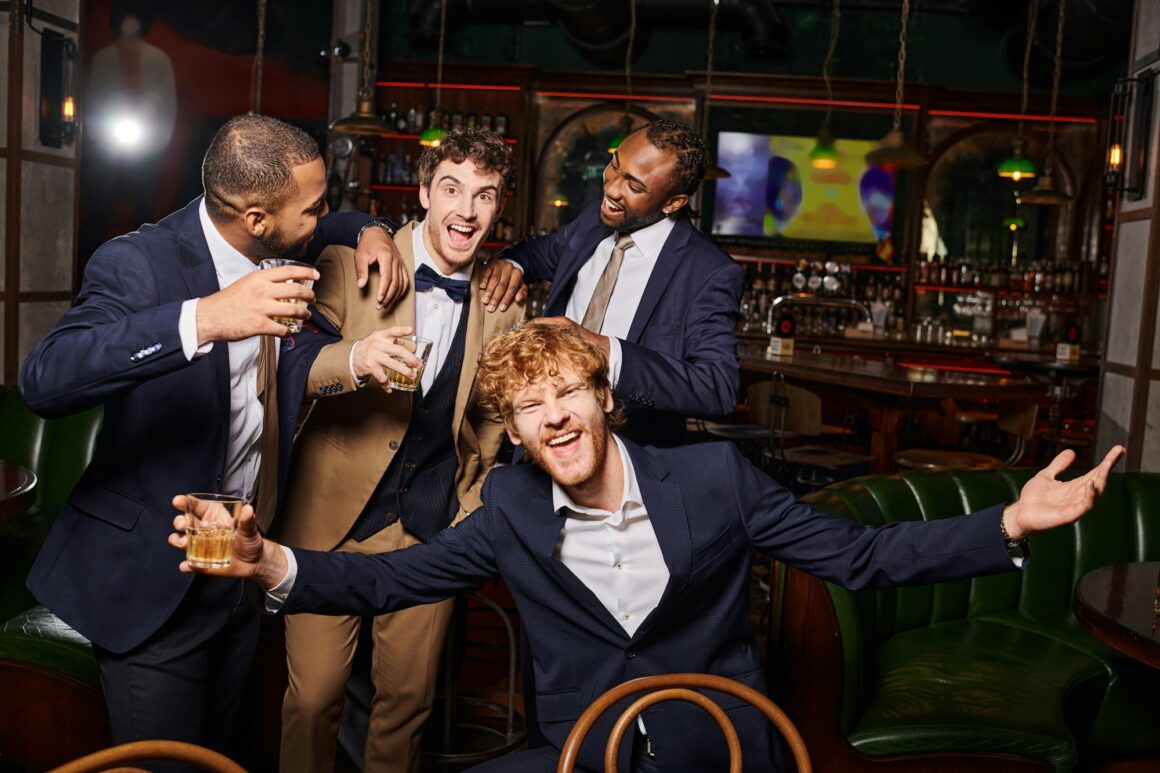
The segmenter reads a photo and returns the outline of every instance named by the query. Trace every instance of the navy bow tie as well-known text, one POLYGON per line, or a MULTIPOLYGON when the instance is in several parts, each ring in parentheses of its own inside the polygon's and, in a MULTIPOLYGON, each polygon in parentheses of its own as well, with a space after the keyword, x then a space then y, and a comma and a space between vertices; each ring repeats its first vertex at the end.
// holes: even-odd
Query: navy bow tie
POLYGON ((442 276, 424 263, 417 268, 415 275, 415 288, 417 292, 422 292, 434 287, 441 287, 454 302, 462 302, 467 298, 471 282, 464 280, 455 280, 442 276))

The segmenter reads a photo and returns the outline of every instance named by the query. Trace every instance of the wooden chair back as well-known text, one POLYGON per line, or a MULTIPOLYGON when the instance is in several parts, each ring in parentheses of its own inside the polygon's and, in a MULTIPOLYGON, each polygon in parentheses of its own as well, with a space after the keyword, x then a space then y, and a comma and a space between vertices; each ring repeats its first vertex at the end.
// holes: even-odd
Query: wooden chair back
POLYGON ((631 680, 607 691, 587 708, 577 721, 565 742, 556 773, 573 773, 580 749, 589 731, 604 712, 619 701, 639 693, 647 693, 636 700, 619 715, 605 747, 605 773, 617 773, 617 754, 625 733, 631 728, 641 712, 654 704, 668 700, 683 700, 699 706, 712 716, 724 733, 729 751, 729 773, 741 773, 743 762, 740 742, 735 728, 725 712, 710 698, 695 690, 711 690, 726 693, 745 700, 758 709, 771 721, 784 738, 792 753, 798 773, 811 773, 812 769, 808 753, 800 734, 791 720, 772 700, 752 688, 728 678, 709 674, 679 673, 649 676, 631 680))
POLYGON ((220 753, 195 744, 170 740, 147 740, 123 744, 95 752, 54 769, 49 773, 97 773, 115 770, 141 770, 126 767, 127 763, 150 761, 165 761, 180 762, 210 773, 245 773, 245 769, 220 753))

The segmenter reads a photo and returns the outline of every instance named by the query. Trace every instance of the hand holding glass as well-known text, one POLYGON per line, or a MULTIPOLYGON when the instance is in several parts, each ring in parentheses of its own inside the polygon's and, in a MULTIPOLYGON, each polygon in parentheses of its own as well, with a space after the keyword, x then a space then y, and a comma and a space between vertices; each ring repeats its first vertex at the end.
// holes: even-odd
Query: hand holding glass
POLYGON ((186 557, 192 566, 203 568, 228 567, 233 551, 237 520, 245 503, 241 498, 221 494, 194 493, 186 495, 185 512, 188 518, 186 557))
POLYGON ((431 340, 412 335, 397 337, 396 343, 411 352, 422 361, 422 365, 415 369, 415 374, 413 378, 390 368, 385 369, 389 384, 392 389, 402 391, 418 391, 420 384, 421 376, 432 346, 431 340))
MULTIPOLYGON (((260 261, 259 269, 269 269, 290 266, 306 268, 314 268, 309 265, 301 262, 288 259, 267 259, 260 261)), ((302 331, 302 320, 297 318, 274 316, 273 320, 287 327, 290 333, 297 333, 302 331)), ((287 280, 287 283, 294 283, 304 285, 308 290, 313 288, 313 280, 306 280, 287 280)), ((306 302, 298 299, 285 299, 285 302, 306 306, 306 302)))

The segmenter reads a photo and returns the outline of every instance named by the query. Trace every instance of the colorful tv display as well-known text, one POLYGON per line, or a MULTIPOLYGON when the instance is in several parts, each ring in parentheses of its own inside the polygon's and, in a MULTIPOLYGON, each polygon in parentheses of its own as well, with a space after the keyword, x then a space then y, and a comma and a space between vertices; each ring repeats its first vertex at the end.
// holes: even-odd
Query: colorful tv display
POLYGON ((731 173, 731 177, 717 180, 713 232, 719 235, 770 237, 800 240, 890 245, 894 218, 895 172, 867 165, 863 157, 878 143, 870 140, 836 140, 837 165, 830 169, 813 169, 808 155, 817 143, 816 137, 783 136, 721 131, 718 136, 717 162, 731 173))

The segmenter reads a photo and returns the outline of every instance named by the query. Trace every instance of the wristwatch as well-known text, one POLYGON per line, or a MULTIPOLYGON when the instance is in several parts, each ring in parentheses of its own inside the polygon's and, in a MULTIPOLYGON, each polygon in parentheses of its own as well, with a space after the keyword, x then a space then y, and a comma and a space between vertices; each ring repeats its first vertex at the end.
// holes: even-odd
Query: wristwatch
POLYGON ((366 231, 371 228, 381 228, 386 230, 390 236, 394 237, 395 231, 388 222, 382 220, 372 219, 363 225, 357 233, 356 244, 360 241, 366 231))
POLYGON ((1011 537, 1006 528, 1004 516, 1006 508, 1000 519, 1000 528, 1005 548, 1009 556, 1016 567, 1022 568, 1025 562, 1030 556, 1028 540, 1027 536, 1016 539, 1011 537))

